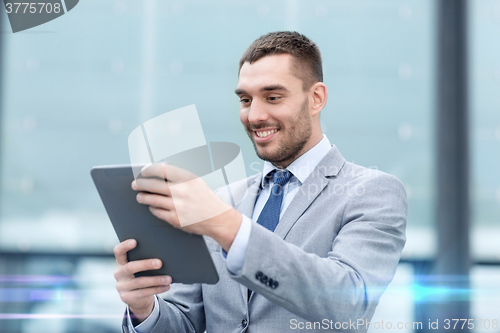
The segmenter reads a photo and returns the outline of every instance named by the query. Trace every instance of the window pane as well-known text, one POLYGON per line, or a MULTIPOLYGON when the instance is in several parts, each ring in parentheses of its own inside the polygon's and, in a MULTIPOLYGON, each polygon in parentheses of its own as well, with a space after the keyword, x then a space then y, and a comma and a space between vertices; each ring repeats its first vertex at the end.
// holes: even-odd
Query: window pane
MULTIPOLYGON (((316 41, 323 53, 326 83, 330 92, 329 104, 322 114, 323 130, 349 161, 395 174, 404 182, 410 198, 409 231, 427 235, 424 239, 432 239, 432 180, 433 156, 432 143, 432 31, 433 7, 431 1, 283 1, 256 4, 252 2, 204 2, 122 1, 106 2, 89 0, 81 3, 65 16, 32 30, 15 34, 4 34, 4 76, 2 112, 1 206, 0 247, 17 250, 109 251, 116 240, 88 173, 93 165, 128 163, 127 136, 140 123, 162 113, 190 104, 197 105, 207 141, 232 141, 242 146, 248 175, 261 170, 261 166, 239 121, 237 97, 232 94, 237 82, 238 59, 251 41, 265 32, 283 29, 298 29, 316 41)), ((432 244, 415 246, 409 236, 406 254, 432 251, 432 244)), ((4 30, 10 29, 4 20, 4 30)))
POLYGON ((471 164, 472 236, 472 251, 475 258, 486 260, 500 260, 500 249, 498 245, 500 234, 500 120, 500 45, 497 41, 500 33, 500 1, 480 1, 476 0, 470 2, 470 48, 471 136, 471 164))

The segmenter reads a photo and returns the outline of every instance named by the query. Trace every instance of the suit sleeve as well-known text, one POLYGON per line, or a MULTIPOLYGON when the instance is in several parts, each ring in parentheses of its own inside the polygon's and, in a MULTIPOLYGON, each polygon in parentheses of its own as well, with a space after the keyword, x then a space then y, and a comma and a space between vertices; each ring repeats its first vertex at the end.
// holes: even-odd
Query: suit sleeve
POLYGON ((364 191, 363 195, 351 194, 346 202, 339 232, 333 240, 331 250, 326 258, 306 252, 298 246, 287 242, 258 224, 253 223, 243 268, 233 278, 278 305, 307 320, 318 321, 325 319, 342 322, 359 319, 371 318, 379 299, 394 275, 405 241, 405 234, 407 211, 406 191, 398 178, 385 174, 365 180, 363 184, 364 191))
MULTIPOLYGON (((164 298, 158 296, 159 314, 159 318, 150 333, 174 333, 187 332, 191 333, 200 332, 204 332, 206 328, 206 323, 202 296, 201 285, 199 284, 186 285, 182 284, 172 284, 170 290, 165 294, 164 298)), ((123 318, 122 333, 134 333, 127 324, 127 318, 123 318)))

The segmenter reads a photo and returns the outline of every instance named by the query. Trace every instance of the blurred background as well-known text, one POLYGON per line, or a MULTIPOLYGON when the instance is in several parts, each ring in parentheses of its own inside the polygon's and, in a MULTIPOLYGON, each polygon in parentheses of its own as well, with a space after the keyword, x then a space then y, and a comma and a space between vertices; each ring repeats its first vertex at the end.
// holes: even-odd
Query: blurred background
MULTIPOLYGON (((119 332, 124 306, 114 288, 114 258, 111 251, 118 242, 88 171, 96 165, 129 163, 127 136, 145 120, 187 105, 196 104, 207 141, 230 141, 241 146, 248 175, 259 172, 262 166, 238 119, 239 101, 233 92, 237 83, 238 60, 248 45, 260 35, 277 30, 298 30, 317 43, 323 55, 325 82, 329 89, 329 103, 322 113, 322 130, 348 161, 394 174, 404 183, 409 197, 408 240, 396 276, 382 299, 372 322, 421 322, 427 328, 429 304, 451 290, 429 286, 422 282, 432 274, 434 259, 438 257, 443 232, 438 233, 438 136, 448 124, 438 121, 439 80, 438 49, 442 41, 438 37, 438 0, 306 0, 247 1, 83 0, 68 14, 38 27, 13 34, 3 8, 0 15, 0 332, 119 332)), ((470 147, 467 155, 470 217, 466 231, 470 244, 463 243, 471 270, 460 277, 468 280, 459 295, 471 318, 485 320, 475 332, 500 332, 500 80, 500 0, 469 0, 467 8, 467 59, 468 133, 463 133, 470 147)), ((397 331, 416 332, 415 327, 397 331)), ((373 327, 370 332, 384 332, 373 327)))

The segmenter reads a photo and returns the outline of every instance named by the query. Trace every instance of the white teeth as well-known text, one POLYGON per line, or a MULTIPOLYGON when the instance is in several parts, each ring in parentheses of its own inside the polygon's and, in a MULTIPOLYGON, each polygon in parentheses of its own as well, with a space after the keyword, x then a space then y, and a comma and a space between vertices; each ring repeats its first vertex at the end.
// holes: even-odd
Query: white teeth
POLYGON ((273 129, 275 130, 260 132, 256 132, 257 136, 260 137, 266 137, 271 134, 277 132, 277 129, 273 129))

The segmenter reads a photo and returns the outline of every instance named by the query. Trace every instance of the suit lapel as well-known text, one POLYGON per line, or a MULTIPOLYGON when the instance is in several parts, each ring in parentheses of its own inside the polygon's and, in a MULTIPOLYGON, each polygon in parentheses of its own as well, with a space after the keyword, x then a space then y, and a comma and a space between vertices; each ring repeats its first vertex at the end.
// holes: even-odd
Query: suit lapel
POLYGON ((343 166, 346 160, 340 155, 340 153, 334 144, 327 154, 320 162, 302 185, 287 209, 276 228, 275 233, 279 236, 284 239, 290 230, 300 217, 323 190, 329 182, 329 177, 335 177, 343 166))
POLYGON ((262 173, 259 173, 250 179, 247 184, 247 192, 244 199, 240 203, 236 205, 235 209, 241 213, 241 214, 245 215, 251 219, 253 214, 253 212, 258 195, 260 192, 260 185, 262 177, 262 173))
MULTIPOLYGON (((248 181, 248 187, 246 196, 240 204, 236 206, 236 209, 242 214, 252 219, 253 212, 258 195, 260 192, 260 186, 262 177, 262 173, 260 173, 253 178, 253 180, 248 181)), ((247 304, 249 300, 248 299, 248 288, 243 285, 244 284, 239 284, 241 293, 245 304, 247 304)))

